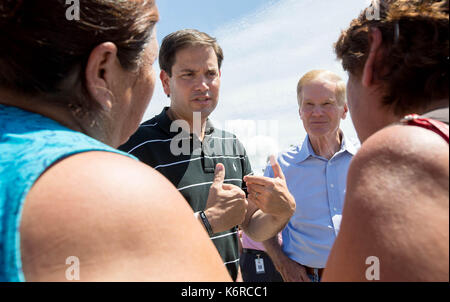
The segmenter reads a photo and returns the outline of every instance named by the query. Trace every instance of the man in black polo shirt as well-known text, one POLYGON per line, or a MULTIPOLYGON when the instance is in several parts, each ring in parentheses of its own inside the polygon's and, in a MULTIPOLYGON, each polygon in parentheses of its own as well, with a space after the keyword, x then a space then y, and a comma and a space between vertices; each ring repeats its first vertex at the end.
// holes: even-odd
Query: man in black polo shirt
POLYGON ((208 118, 217 105, 220 85, 220 69, 223 58, 222 50, 213 37, 195 30, 181 30, 166 36, 161 46, 159 61, 161 69, 160 77, 165 93, 171 100, 170 107, 164 108, 161 114, 142 124, 136 133, 120 149, 134 155, 167 177, 185 198, 195 212, 195 216, 209 234, 224 262, 233 280, 238 279, 239 259, 237 225, 241 226, 254 240, 263 241, 278 233, 285 225, 295 210, 295 201, 287 189, 286 184, 282 176, 273 180, 272 197, 270 204, 263 205, 259 204, 260 209, 252 202, 247 202, 243 177, 252 173, 250 163, 244 148, 234 135, 214 127, 208 118))

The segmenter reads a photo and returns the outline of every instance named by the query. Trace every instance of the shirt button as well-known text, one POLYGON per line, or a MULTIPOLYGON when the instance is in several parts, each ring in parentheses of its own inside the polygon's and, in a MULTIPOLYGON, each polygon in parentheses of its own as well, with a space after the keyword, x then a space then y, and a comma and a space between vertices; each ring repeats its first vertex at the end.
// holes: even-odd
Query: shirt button
POLYGON ((334 188, 334 184, 331 184, 330 187, 333 188, 334 188))

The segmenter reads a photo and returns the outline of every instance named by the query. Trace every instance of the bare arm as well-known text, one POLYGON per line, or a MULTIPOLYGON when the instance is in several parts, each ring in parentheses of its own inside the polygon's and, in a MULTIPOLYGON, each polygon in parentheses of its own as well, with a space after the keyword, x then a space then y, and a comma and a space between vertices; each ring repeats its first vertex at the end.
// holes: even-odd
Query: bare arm
POLYGON ((310 280, 306 273, 306 269, 300 264, 290 259, 283 251, 280 245, 277 236, 263 242, 265 248, 267 253, 272 260, 276 268, 282 276, 285 282, 310 282, 310 280))
POLYGON ((448 281, 449 271, 449 230, 448 200, 449 159, 448 146, 443 139, 429 131, 416 127, 394 126, 380 131, 367 140, 353 160, 348 175, 347 193, 340 232, 330 254, 323 279, 325 281, 364 281, 376 277, 374 262, 367 258, 375 255, 379 260, 380 281, 429 281, 433 280, 448 281))
POLYGON ((24 206, 21 227, 21 248, 24 273, 27 281, 65 281, 66 259, 71 256, 78 256, 80 263, 80 281, 230 281, 230 278, 214 246, 193 216, 193 212, 182 197, 170 183, 158 173, 137 161, 119 155, 103 152, 90 152, 69 157, 49 169, 36 183, 28 195, 24 206))
POLYGON ((253 240, 258 242, 262 242, 268 239, 277 235, 277 233, 281 231, 289 220, 283 217, 279 217, 269 214, 265 213, 255 205, 255 203, 249 198, 247 213, 246 218, 241 226, 247 235, 253 240))

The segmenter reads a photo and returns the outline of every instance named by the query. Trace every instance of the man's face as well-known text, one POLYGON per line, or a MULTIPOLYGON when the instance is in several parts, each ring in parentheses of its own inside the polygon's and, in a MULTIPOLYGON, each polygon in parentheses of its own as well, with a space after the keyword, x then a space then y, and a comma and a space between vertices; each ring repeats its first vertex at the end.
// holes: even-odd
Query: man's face
POLYGON ((179 50, 176 54, 175 58, 175 62, 172 68, 172 77, 169 77, 165 71, 161 71, 161 79, 165 93, 171 97, 171 105, 170 107, 176 118, 192 121, 193 113, 197 112, 201 113, 202 118, 207 118, 217 105, 219 96, 220 80, 220 71, 218 65, 218 59, 212 47, 202 45, 198 45, 179 50))
POLYGON ((310 136, 317 137, 335 136, 338 130, 339 130, 340 120, 345 118, 348 110, 346 105, 339 105, 335 96, 336 88, 336 84, 325 80, 317 79, 303 86, 299 111, 305 130, 310 136))

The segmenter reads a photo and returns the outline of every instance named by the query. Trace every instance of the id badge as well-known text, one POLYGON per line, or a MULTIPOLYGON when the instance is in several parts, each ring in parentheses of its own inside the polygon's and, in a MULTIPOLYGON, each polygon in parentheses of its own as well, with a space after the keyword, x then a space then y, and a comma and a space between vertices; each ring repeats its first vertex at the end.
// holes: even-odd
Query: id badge
POLYGON ((256 272, 258 274, 264 274, 265 272, 264 264, 264 260, 258 256, 257 260, 256 258, 255 260, 256 272))

